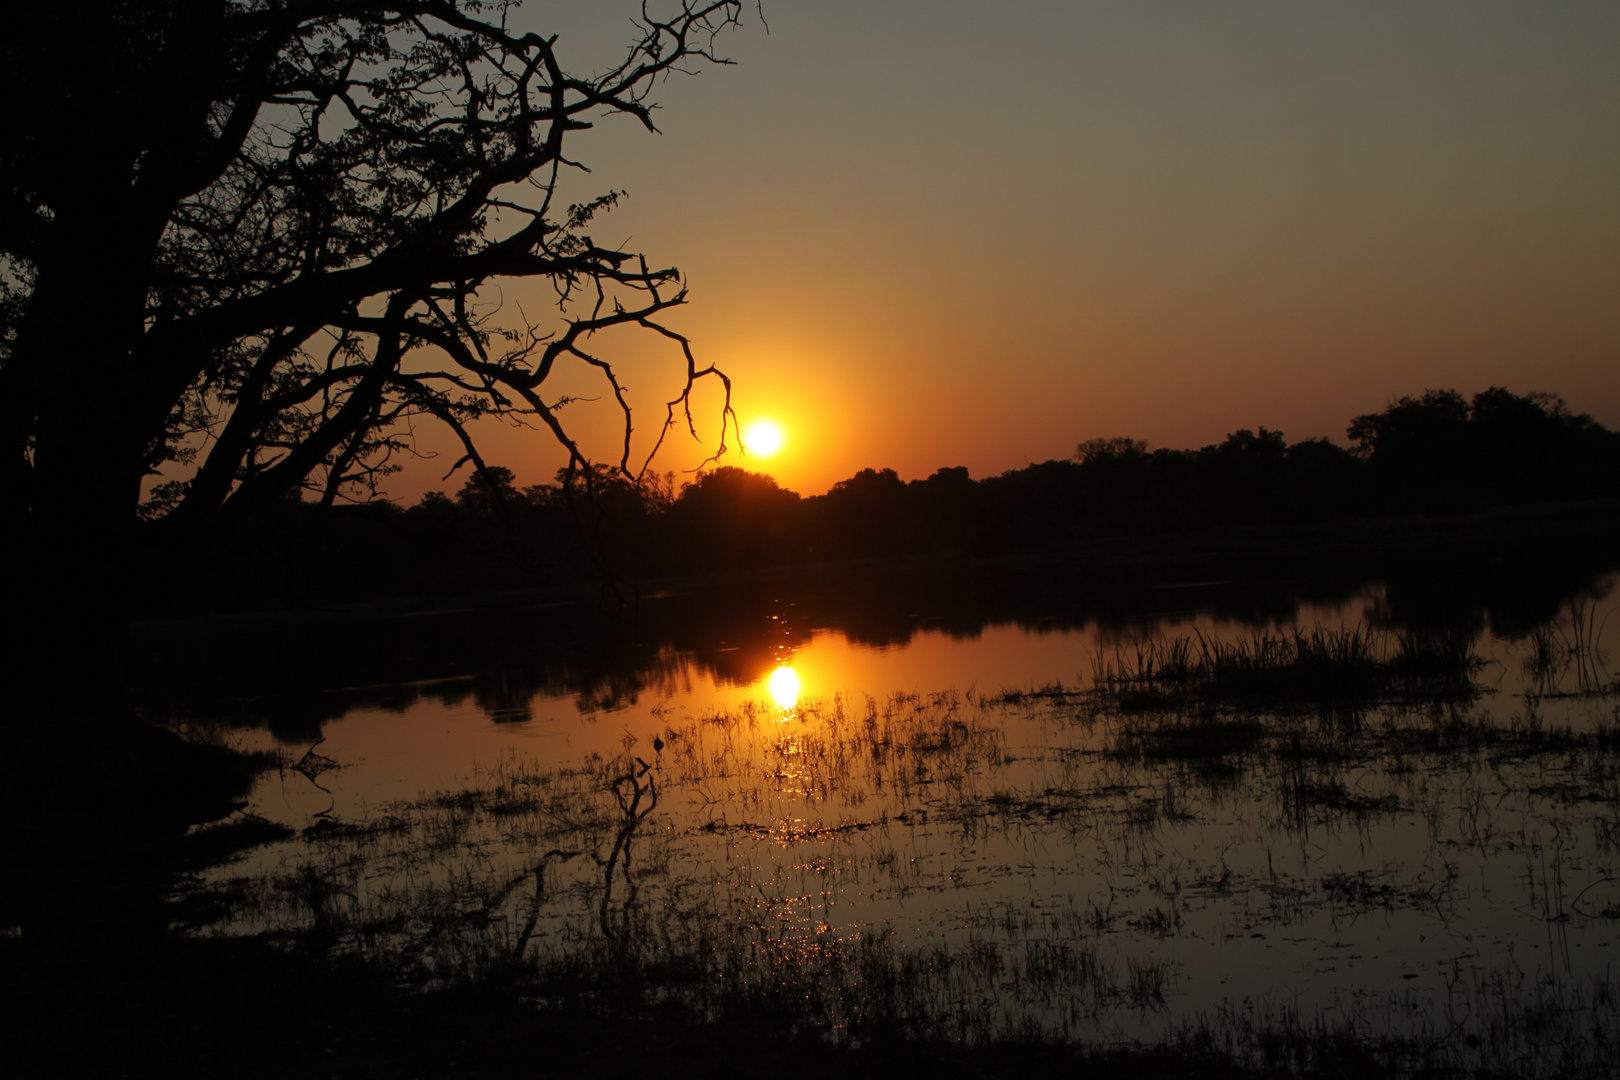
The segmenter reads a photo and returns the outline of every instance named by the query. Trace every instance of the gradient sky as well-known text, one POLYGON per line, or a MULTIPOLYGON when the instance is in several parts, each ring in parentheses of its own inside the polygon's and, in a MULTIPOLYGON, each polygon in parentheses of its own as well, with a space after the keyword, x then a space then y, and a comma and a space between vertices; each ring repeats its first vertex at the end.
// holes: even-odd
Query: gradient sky
MULTIPOLYGON (((692 304, 668 320, 733 377, 740 417, 773 416, 789 431, 789 446, 771 460, 727 458, 811 495, 865 467, 893 467, 906 479, 965 464, 977 478, 1070 453, 1085 438, 1123 434, 1172 448, 1204 445, 1244 426, 1343 440, 1349 418, 1425 388, 1559 390, 1574 409, 1620 427, 1620 3, 1039 2, 765 0, 768 34, 755 14, 719 47, 738 63, 660 87, 659 137, 618 118, 577 137, 571 151, 592 168, 573 196, 616 187, 631 197, 592 231, 687 274, 692 304)), ((597 70, 630 38, 635 2, 532 3, 522 18, 553 34, 573 71, 597 70)), ((656 431, 676 358, 650 335, 618 331, 597 347, 622 366, 643 435, 656 431)), ((547 479, 564 459, 541 433, 486 430, 487 455, 529 483, 547 479)), ((611 413, 583 403, 570 411, 595 459, 616 457, 611 413)), ((396 477, 389 492, 409 502, 439 480, 455 453, 396 477)), ((683 435, 656 462, 658 469, 691 469, 705 453, 683 435)), ((541 289, 515 284, 503 295, 532 315, 545 307, 541 289)))

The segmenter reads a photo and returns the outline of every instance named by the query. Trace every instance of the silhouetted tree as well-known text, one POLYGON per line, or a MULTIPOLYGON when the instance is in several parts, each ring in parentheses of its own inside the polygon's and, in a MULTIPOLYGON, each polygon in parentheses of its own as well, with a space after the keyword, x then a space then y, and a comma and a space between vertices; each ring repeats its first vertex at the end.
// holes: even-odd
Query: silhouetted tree
POLYGON ((1283 434, 1261 426, 1257 433, 1248 429, 1233 432, 1221 443, 1204 447, 1199 454, 1199 469, 1206 518, 1227 523, 1248 523, 1273 519, 1279 514, 1283 472, 1287 445, 1283 434))
POLYGON ((481 517, 510 519, 514 505, 525 501, 515 486, 515 474, 508 468, 501 466, 487 466, 468 477, 456 497, 456 503, 466 513, 481 517))
POLYGON ((740 0, 678 0, 667 18, 645 13, 622 61, 589 78, 567 74, 554 37, 510 29, 511 4, 460 0, 118 0, 98 5, 24 4, 7 9, 0 53, 0 523, 15 545, 6 587, 30 624, 31 649, 10 655, 17 676, 56 670, 65 656, 92 672, 119 651, 120 624, 136 604, 173 586, 230 544, 233 530, 294 487, 310 488, 323 502, 370 490, 410 450, 409 425, 420 420, 448 425, 477 469, 484 467, 468 425, 484 417, 520 419, 548 429, 578 468, 587 463, 557 412, 565 400, 547 387, 560 364, 592 365, 626 415, 621 471, 629 472, 629 406, 609 362, 586 348, 596 330, 638 324, 670 340, 686 376, 665 424, 682 417, 694 382, 720 373, 697 365, 685 340, 655 320, 686 297, 678 273, 591 239, 592 218, 615 205, 617 191, 571 206, 558 200, 574 136, 603 114, 622 114, 654 131, 649 94, 660 77, 711 60, 714 36, 737 21, 740 0), (561 301, 556 326, 497 320, 497 281, 540 278, 561 301))
POLYGON ((966 466, 940 468, 925 479, 907 483, 909 500, 915 521, 914 542, 921 548, 936 552, 965 553, 984 545, 986 532, 982 525, 983 510, 980 486, 972 480, 966 466))
POLYGON ((1380 501, 1388 509, 1454 509, 1514 502, 1547 501, 1613 494, 1620 467, 1616 436, 1585 415, 1572 415, 1558 395, 1537 393, 1521 396, 1493 386, 1468 401, 1454 390, 1425 392, 1421 397, 1402 397, 1381 412, 1357 417, 1348 429, 1355 453, 1370 465, 1380 501))
POLYGON ((1470 494, 1462 489, 1461 480, 1468 456, 1468 403, 1456 390, 1427 390, 1420 396, 1403 396, 1380 412, 1355 417, 1347 430, 1352 452, 1371 466, 1375 480, 1391 509, 1459 509, 1468 504, 1470 494))
POLYGON ((1150 447, 1146 441, 1123 437, 1103 437, 1090 439, 1079 443, 1074 457, 1079 464, 1106 463, 1121 461, 1140 461, 1148 455, 1150 447))
POLYGON ((771 477, 728 466, 706 472, 684 488, 667 513, 666 537, 675 550, 664 553, 692 568, 707 563, 720 567, 749 567, 790 562, 802 556, 803 536, 794 526, 801 496, 782 487, 771 477))
POLYGON ((1088 529, 1105 530, 1139 518, 1143 502, 1153 494, 1163 494, 1148 479, 1153 463, 1149 443, 1124 437, 1091 438, 1079 444, 1073 459, 1080 467, 1076 477, 1078 496, 1086 507, 1085 516, 1088 529))
POLYGON ((1284 466, 1284 501, 1290 516, 1296 520, 1314 520, 1337 517, 1354 517, 1366 512, 1367 498, 1364 481, 1364 464, 1349 451, 1323 438, 1313 438, 1293 444, 1286 450, 1284 466))
POLYGON ((1093 508, 1086 506, 1082 493, 1083 468, 1070 460, 1049 460, 985 479, 982 483, 988 516, 986 546, 994 548, 1009 547, 1071 539, 1088 530, 1094 519, 1093 508))
POLYGON ((892 468, 875 469, 867 468, 848 479, 835 483, 825 495, 807 501, 814 532, 822 557, 842 558, 892 554, 910 549, 907 487, 892 468))
POLYGON ((1604 431, 1589 416, 1572 414, 1558 394, 1536 393, 1520 396, 1500 387, 1492 387, 1473 396, 1470 409, 1470 460, 1485 475, 1480 479, 1506 501, 1531 501, 1603 494, 1605 463, 1604 431))

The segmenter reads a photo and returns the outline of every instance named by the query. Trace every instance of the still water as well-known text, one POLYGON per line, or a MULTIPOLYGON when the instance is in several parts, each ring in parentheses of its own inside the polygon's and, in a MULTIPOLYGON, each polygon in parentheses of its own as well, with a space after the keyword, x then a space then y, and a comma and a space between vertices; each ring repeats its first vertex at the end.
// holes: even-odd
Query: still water
MULTIPOLYGON (((204 878, 241 901, 232 920, 204 932, 326 934, 333 947, 406 958, 429 983, 515 957, 539 967, 631 948, 735 987, 838 984, 804 1022, 834 1034, 856 1022, 881 972, 902 1013, 971 1039, 1023 1031, 1067 1037, 1152 1039, 1195 1019, 1303 1015, 1376 1032, 1481 1031, 1537 995, 1588 1003, 1620 957, 1620 774, 1610 653, 1620 632, 1613 570, 1443 584, 1428 575, 1333 583, 1173 581, 1102 592, 1040 578, 1023 586, 765 583, 739 595, 655 599, 650 616, 581 621, 553 607, 262 628, 275 671, 240 672, 209 650, 219 631, 162 627, 160 639, 189 658, 142 690, 149 711, 282 755, 286 766, 259 785, 249 811, 299 831, 204 878), (1218 702, 1140 710, 1100 692, 1098 674, 1156 645, 1272 642, 1317 629, 1349 632, 1390 656, 1404 633, 1461 633, 1479 659, 1468 694, 1384 693, 1348 708, 1316 701, 1218 702), (1227 741, 1206 752, 1181 737, 1214 731, 1227 741)), ((709 994, 694 978, 656 993, 709 994)))

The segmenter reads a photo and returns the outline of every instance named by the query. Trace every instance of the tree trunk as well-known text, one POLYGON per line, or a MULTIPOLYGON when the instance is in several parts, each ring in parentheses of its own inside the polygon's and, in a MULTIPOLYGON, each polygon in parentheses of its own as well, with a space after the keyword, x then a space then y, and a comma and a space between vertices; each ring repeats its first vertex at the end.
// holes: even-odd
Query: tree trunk
POLYGON ((57 222, 71 236, 70 255, 40 267, 38 282, 8 364, 6 393, 21 395, 20 410, 31 417, 26 491, 7 493, 23 505, 9 516, 19 527, 24 566, 17 602, 22 645, 8 656, 11 682, 35 717, 112 724, 128 719, 122 696, 135 565, 132 555, 145 449, 153 436, 150 418, 141 415, 137 387, 142 373, 132 370, 133 343, 139 340, 149 246, 116 204, 75 221, 68 211, 57 222))

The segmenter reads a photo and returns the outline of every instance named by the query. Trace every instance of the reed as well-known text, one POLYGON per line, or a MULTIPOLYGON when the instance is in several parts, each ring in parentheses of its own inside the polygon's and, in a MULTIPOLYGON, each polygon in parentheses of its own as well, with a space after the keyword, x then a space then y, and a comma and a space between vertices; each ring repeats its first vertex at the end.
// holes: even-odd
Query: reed
POLYGON ((1200 633, 1152 640, 1093 659, 1092 685, 1100 705, 1125 713, 1239 704, 1270 707, 1287 704, 1315 707, 1335 703, 1365 704, 1396 699, 1467 701, 1479 694, 1473 675, 1483 666, 1466 635, 1451 632, 1386 634, 1359 625, 1340 629, 1318 627, 1225 640, 1200 633))

